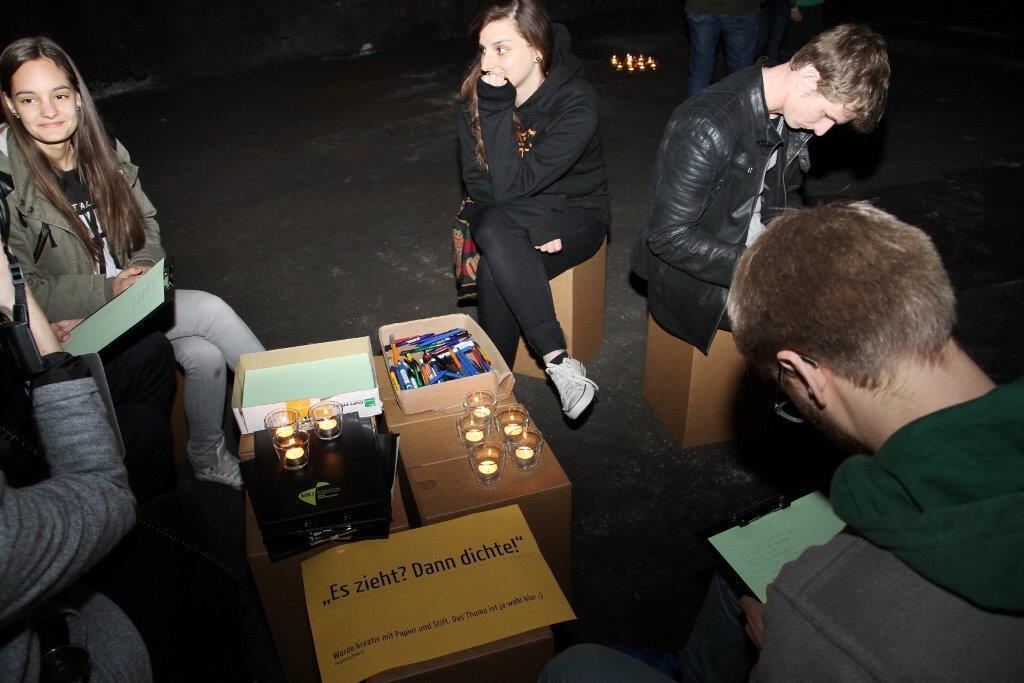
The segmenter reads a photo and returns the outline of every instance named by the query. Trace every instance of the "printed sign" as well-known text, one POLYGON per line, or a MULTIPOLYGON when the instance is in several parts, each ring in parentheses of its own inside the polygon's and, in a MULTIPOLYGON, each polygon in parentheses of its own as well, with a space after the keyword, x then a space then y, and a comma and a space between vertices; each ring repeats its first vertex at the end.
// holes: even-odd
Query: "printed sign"
POLYGON ((546 563, 518 506, 511 506, 395 534, 390 539, 337 546, 303 562, 302 571, 308 613, 322 679, 329 682, 355 682, 392 668, 434 658, 559 622, 576 618, 546 563))

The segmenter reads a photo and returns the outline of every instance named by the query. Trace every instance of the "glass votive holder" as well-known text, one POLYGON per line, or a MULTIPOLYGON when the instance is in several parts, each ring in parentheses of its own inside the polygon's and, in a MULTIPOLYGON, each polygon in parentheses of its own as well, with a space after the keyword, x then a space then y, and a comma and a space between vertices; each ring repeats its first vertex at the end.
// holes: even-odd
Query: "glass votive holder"
POLYGON ((275 449, 280 453, 284 442, 301 432, 299 425, 299 414, 297 410, 291 409, 283 409, 274 411, 268 414, 265 419, 265 426, 270 432, 275 449))
POLYGON ((474 411, 468 411, 457 419, 456 424, 459 437, 463 444, 467 449, 471 448, 483 442, 493 435, 493 421, 489 416, 481 417, 476 415, 474 411))
POLYGON ((490 440, 472 447, 469 451, 469 459, 471 470, 478 480, 484 484, 493 484, 501 478, 504 465, 504 450, 501 444, 490 440))
POLYGON ((499 434, 504 440, 510 440, 518 437, 529 426, 529 416, 528 412, 524 406, 520 404, 510 404, 512 405, 502 406, 496 409, 494 415, 495 420, 499 434))
POLYGON ((312 406, 308 412, 316 436, 322 440, 331 440, 340 436, 342 427, 342 407, 339 403, 332 401, 323 401, 312 406))
POLYGON ((309 464, 309 433, 300 430, 296 432, 290 437, 282 441, 278 452, 284 469, 289 470, 297 470, 302 469, 309 464))
POLYGON ((509 439, 508 444, 509 457, 513 465, 520 469, 528 469, 538 466, 544 444, 544 440, 540 432, 533 428, 527 427, 518 436, 509 439))
POLYGON ((494 411, 496 403, 496 397, 493 393, 486 391, 475 391, 468 394, 464 397, 463 406, 467 413, 471 413, 478 417, 489 418, 494 411))

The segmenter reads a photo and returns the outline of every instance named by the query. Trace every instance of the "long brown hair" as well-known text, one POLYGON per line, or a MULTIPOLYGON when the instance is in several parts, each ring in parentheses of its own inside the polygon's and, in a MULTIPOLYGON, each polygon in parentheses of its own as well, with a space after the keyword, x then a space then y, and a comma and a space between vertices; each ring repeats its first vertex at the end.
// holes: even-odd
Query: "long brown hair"
MULTIPOLYGON (((551 34, 550 16, 544 5, 535 0, 514 0, 510 2, 500 2, 487 7, 477 14, 470 25, 470 33, 478 42, 481 31, 491 22, 509 19, 513 21, 519 33, 529 45, 541 54, 540 66, 543 73, 547 74, 550 67, 552 41, 551 34)), ((483 171, 488 171, 488 163, 480 125, 477 83, 482 73, 481 64, 482 53, 478 50, 475 58, 469 68, 460 89, 460 99, 467 105, 470 116, 470 127, 476 141, 476 162, 483 171)), ((519 128, 518 118, 514 118, 517 132, 519 128)))
MULTIPOLYGON (((76 156, 76 167, 106 233, 113 253, 123 264, 145 241, 142 214, 124 177, 120 172, 114 146, 100 123, 100 117, 87 87, 74 63, 61 47, 47 37, 32 37, 17 40, 9 44, 0 55, 0 88, 13 102, 12 79, 14 74, 24 63, 40 59, 49 59, 64 73, 80 99, 79 123, 71 139, 76 156)), ((5 119, 25 159, 32 179, 49 202, 56 207, 81 240, 96 264, 102 261, 102 248, 95 243, 87 227, 75 212, 62 191, 58 172, 38 146, 19 118, 15 117, 8 107, 2 107, 5 119)))

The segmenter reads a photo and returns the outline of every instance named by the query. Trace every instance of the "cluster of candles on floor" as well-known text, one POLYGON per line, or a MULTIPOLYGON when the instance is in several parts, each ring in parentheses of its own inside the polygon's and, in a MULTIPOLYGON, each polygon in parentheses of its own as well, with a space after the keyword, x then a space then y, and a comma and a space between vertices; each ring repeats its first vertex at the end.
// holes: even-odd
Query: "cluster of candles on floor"
POLYGON ((306 418, 302 418, 298 410, 292 409, 284 409, 271 412, 265 419, 265 427, 269 430, 274 448, 278 455, 284 468, 288 470, 301 470, 309 464, 309 441, 311 432, 318 438, 325 441, 336 439, 341 433, 342 406, 338 402, 324 401, 314 405, 308 410, 306 418))
POLYGON ((470 468, 480 482, 486 484, 494 483, 501 478, 506 460, 510 460, 515 468, 526 470, 537 466, 543 446, 543 437, 530 423, 529 413, 523 405, 517 403, 498 406, 495 395, 487 391, 475 391, 465 396, 463 404, 464 413, 455 421, 459 437, 468 452, 470 468))
POLYGON ((658 64, 657 60, 651 56, 645 56, 641 54, 637 56, 627 53, 624 58, 620 60, 618 56, 614 54, 610 58, 611 67, 617 71, 634 72, 656 71, 658 64))

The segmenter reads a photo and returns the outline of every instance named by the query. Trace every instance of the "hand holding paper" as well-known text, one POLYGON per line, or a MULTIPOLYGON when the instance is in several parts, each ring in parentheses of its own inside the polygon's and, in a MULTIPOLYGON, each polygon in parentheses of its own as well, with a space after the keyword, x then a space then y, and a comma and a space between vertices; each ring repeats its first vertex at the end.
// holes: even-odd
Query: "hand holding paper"
POLYGON ((71 335, 71 331, 80 323, 85 319, 78 318, 52 322, 49 324, 59 342, 63 344, 69 340, 71 335))
MULTIPOLYGON (((125 277, 122 281, 122 293, 112 299, 86 319, 73 326, 70 336, 63 344, 65 351, 77 355, 98 352, 146 317, 165 301, 164 259, 146 272, 139 266, 126 269, 115 278, 115 292, 118 285, 117 281, 125 272, 138 271, 137 275, 125 277)), ((60 321, 59 325, 75 321, 60 321)))
POLYGON ((142 268, 138 266, 129 266, 121 271, 112 278, 112 290, 115 297, 119 295, 138 280, 146 271, 142 268))

